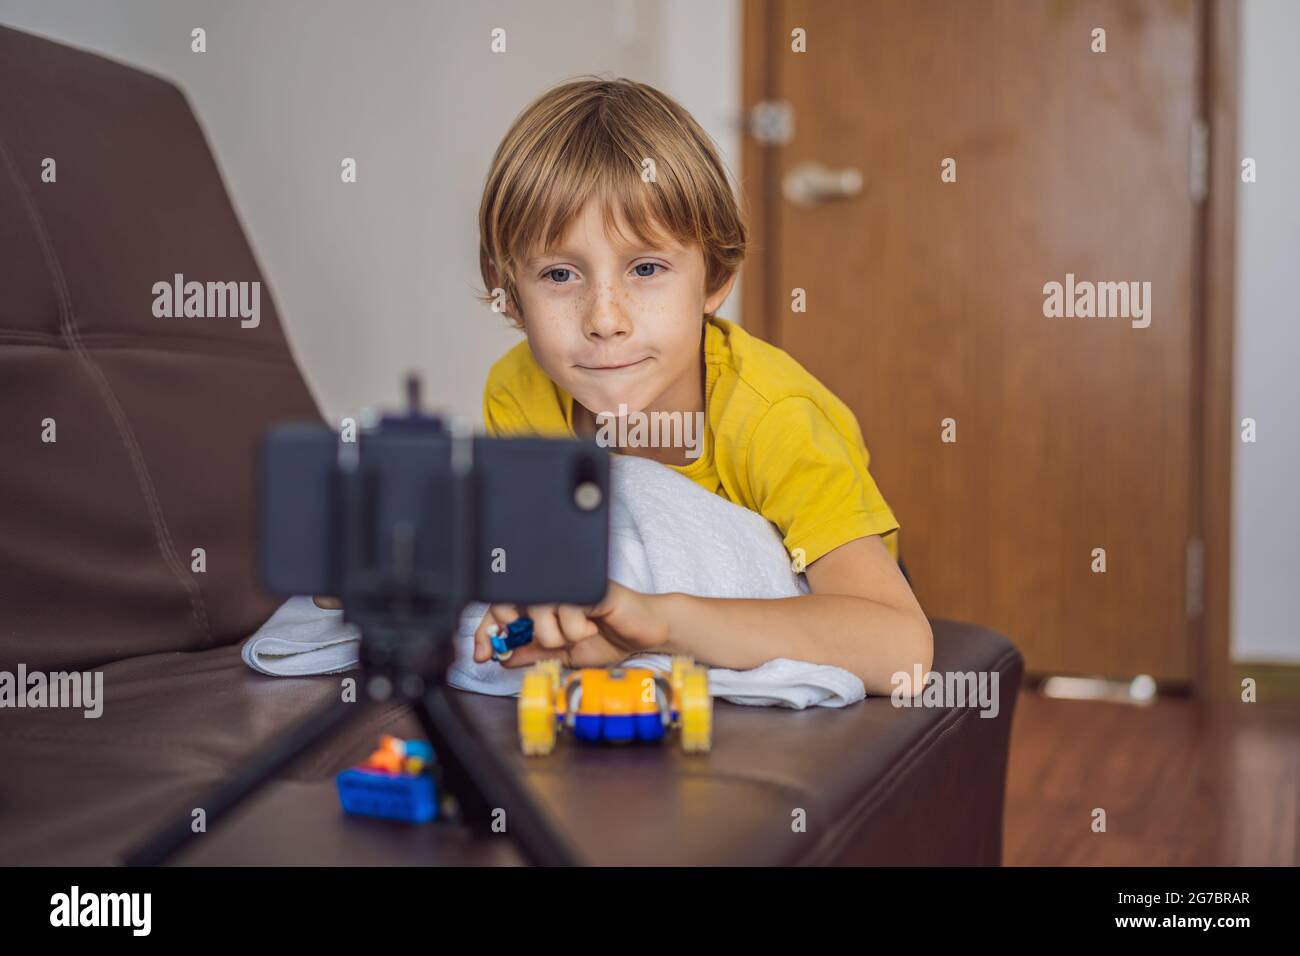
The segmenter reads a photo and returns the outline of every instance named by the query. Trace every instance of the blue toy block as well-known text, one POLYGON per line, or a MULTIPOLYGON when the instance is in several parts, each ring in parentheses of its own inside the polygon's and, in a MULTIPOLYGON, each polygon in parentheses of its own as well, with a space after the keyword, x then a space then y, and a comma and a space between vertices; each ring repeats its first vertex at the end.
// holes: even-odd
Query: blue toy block
POLYGON ((515 648, 531 643, 533 636, 533 623, 530 617, 521 617, 507 625, 505 634, 498 633, 490 638, 494 658, 500 660, 508 659, 515 648))
POLYGON ((424 760, 426 764, 432 763, 434 758, 434 750, 430 742, 422 740, 405 740, 405 753, 407 757, 419 757, 424 760))
POLYGON ((426 773, 408 774, 358 768, 353 768, 339 773, 336 779, 342 809, 348 813, 415 823, 426 823, 437 817, 436 787, 432 775, 426 773))

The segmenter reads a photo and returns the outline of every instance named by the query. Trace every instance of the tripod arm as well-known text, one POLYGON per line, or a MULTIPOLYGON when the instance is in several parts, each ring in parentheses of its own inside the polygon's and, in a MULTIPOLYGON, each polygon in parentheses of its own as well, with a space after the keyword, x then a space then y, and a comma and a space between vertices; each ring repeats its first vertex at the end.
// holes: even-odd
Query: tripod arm
POLYGON ((273 740, 236 771, 235 775, 205 797, 192 809, 178 815, 125 855, 124 863, 129 866, 154 866, 161 865, 226 815, 232 809, 289 766, 316 743, 340 730, 361 707, 340 698, 319 709, 273 740), (192 825, 194 809, 203 809, 205 829, 197 832, 192 825))
POLYGON ((462 819, 478 832, 506 832, 511 838, 530 865, 559 866, 575 865, 580 862, 534 801, 520 778, 506 767, 497 753, 484 743, 463 714, 458 700, 440 683, 430 688, 416 704, 415 710, 433 744, 444 782, 461 805, 462 819), (504 831, 494 831, 495 824, 504 824, 504 831))
MULTIPOLYGON (((504 765, 499 755, 486 744, 462 712, 458 700, 439 682, 414 701, 412 705, 434 748, 436 764, 446 790, 458 800, 461 820, 479 835, 502 832, 512 839, 528 864, 550 866, 574 865, 579 861, 533 801, 521 780, 504 765), (496 823, 505 824, 503 832, 493 829, 496 823)), ((165 863, 285 769, 318 742, 339 732, 362 707, 339 699, 322 707, 266 746, 237 771, 236 775, 196 803, 196 807, 180 813, 125 855, 123 862, 129 866, 156 866, 165 863), (201 808, 205 814, 205 831, 194 831, 192 810, 201 808)))

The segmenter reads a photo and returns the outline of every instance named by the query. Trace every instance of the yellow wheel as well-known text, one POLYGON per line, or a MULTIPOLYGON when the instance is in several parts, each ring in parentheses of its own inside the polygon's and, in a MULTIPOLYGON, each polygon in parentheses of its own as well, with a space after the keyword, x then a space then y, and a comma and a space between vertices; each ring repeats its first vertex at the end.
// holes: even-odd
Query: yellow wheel
POLYGON ((527 671, 524 675, 518 702, 518 725, 521 747, 524 755, 546 755, 554 750, 556 738, 556 727, 553 680, 548 670, 539 664, 527 671))
POLYGON ((681 745, 684 752, 693 753, 707 753, 711 748, 711 733, 713 701, 710 693, 707 668, 700 666, 694 666, 683 674, 680 701, 680 729, 681 745))
POLYGON ((672 690, 672 698, 670 704, 673 717, 673 726, 680 726, 682 693, 685 677, 695 666, 694 659, 687 655, 674 655, 671 659, 670 685, 672 690))

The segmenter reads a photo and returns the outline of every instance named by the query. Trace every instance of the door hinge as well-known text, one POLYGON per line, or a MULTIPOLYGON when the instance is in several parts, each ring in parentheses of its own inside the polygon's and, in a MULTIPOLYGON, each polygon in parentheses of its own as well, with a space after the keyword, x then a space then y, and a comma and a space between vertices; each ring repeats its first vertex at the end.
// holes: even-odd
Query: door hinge
POLYGON ((1202 616, 1204 609, 1204 590, 1205 584, 1204 561, 1204 546, 1201 537, 1192 537, 1187 541, 1186 558, 1186 616, 1189 621, 1196 621, 1202 616))
POLYGON ((793 106, 788 101, 763 100, 754 104, 749 113, 747 124, 747 132, 757 141, 765 145, 783 145, 789 142, 793 135, 794 127, 793 106))
POLYGON ((1189 193, 1193 203, 1202 204, 1208 195, 1209 175, 1209 125, 1203 118, 1195 117, 1192 123, 1190 141, 1189 174, 1189 193))

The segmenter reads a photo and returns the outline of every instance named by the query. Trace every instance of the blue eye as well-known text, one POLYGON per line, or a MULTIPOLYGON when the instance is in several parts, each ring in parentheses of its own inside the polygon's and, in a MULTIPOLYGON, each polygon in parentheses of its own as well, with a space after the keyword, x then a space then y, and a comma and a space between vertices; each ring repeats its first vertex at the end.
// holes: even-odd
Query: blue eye
POLYGON ((557 284, 566 284, 572 274, 570 270, 563 268, 556 268, 547 271, 543 276, 551 277, 553 282, 557 284))
POLYGON ((641 277, 651 277, 657 274, 653 271, 646 272, 641 270, 647 269, 652 270, 665 268, 657 263, 647 262, 649 263, 641 263, 635 266, 636 274, 641 277))

